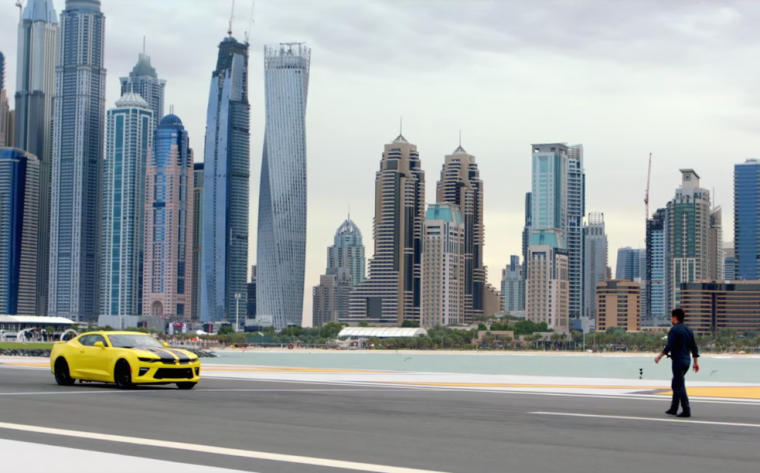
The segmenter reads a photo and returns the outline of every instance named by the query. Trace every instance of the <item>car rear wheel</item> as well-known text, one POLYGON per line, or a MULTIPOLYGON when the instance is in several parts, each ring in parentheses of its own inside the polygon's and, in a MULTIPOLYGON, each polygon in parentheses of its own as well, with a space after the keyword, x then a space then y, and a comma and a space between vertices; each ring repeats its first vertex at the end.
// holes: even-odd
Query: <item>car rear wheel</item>
POLYGON ((55 379, 58 385, 65 386, 71 386, 77 381, 71 377, 69 367, 65 359, 59 358, 56 362, 54 371, 55 379))
POLYGON ((196 385, 198 383, 192 382, 178 382, 180 383, 176 383, 178 388, 181 390, 188 390, 193 389, 196 385))
POLYGON ((130 365, 125 360, 120 360, 116 365, 114 372, 114 381, 117 386, 121 389, 125 390, 132 389, 134 386, 132 382, 131 371, 130 365))

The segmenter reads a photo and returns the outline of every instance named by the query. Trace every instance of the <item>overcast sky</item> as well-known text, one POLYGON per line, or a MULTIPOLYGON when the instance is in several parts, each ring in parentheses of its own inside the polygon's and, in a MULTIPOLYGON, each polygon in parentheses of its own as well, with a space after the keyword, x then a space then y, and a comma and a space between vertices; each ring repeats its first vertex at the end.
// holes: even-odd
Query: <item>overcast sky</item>
MULTIPOLYGON (((614 267, 617 247, 644 247, 644 199, 648 153, 653 152, 651 210, 664 206, 680 183, 679 168, 692 167, 702 176, 702 186, 716 191, 717 203, 724 206, 724 240, 733 240, 733 165, 755 156, 760 130, 760 1, 550 1, 484 1, 258 0, 251 38, 250 81, 252 117, 250 264, 255 264, 259 182, 264 125, 263 44, 302 41, 313 49, 307 117, 309 221, 304 315, 307 324, 311 319, 311 291, 325 268, 326 248, 349 210, 364 234, 368 258, 373 254, 372 233, 375 175, 384 145, 398 135, 399 117, 403 116, 405 137, 418 146, 426 174, 428 202, 433 202, 443 159, 456 148, 461 128, 464 148, 477 157, 485 187, 486 259, 491 284, 500 286, 501 270, 512 254, 520 254, 525 192, 530 191, 531 143, 563 142, 584 144, 587 179, 587 211, 604 212, 610 244, 610 266, 614 267)), ((107 21, 106 52, 109 109, 118 98, 118 78, 131 71, 147 35, 147 49, 161 78, 167 79, 167 105, 173 104, 189 131, 197 162, 202 160, 210 75, 216 61, 217 45, 226 34, 231 0, 102 0, 107 21)), ((0 0, 0 49, 9 58, 9 91, 14 91, 18 13, 11 0, 0 0)), ((250 14, 250 1, 239 0, 234 35, 242 40, 250 14)), ((65 1, 53 0, 59 13, 65 1)))

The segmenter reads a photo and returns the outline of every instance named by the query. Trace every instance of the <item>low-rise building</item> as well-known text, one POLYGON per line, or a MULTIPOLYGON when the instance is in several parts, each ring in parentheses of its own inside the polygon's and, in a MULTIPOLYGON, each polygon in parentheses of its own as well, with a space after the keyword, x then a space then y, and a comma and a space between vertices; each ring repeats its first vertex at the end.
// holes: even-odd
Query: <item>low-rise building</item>
POLYGON ((616 327, 623 328, 627 331, 632 332, 641 331, 641 286, 636 282, 625 280, 609 280, 597 284, 597 331, 605 331, 609 328, 616 327))
POLYGON ((757 330, 760 325, 760 281, 735 281, 727 284, 721 281, 699 281, 681 284, 681 308, 686 312, 686 323, 697 334, 710 334, 724 328, 731 328, 741 332, 749 330, 757 330))

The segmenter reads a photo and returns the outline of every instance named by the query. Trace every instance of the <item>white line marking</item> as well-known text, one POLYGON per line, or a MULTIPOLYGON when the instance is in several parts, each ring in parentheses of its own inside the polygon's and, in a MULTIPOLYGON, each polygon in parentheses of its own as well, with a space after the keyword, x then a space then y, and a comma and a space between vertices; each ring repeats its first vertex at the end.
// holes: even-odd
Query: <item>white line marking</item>
MULTIPOLYGON (((82 391, 59 391, 37 392, 20 392, 0 393, 0 396, 26 396, 49 395, 81 394, 118 394, 137 393, 141 391, 121 391, 113 389, 115 390, 82 391)), ((149 391, 142 391, 143 392, 151 392, 149 391)))
POLYGON ((0 429, 55 435, 78 438, 112 442, 206 453, 287 463, 291 463, 340 469, 378 473, 447 473, 442 471, 424 470, 328 459, 234 449, 204 445, 175 442, 86 432, 0 422, 0 429))
POLYGON ((738 427, 760 428, 760 424, 735 423, 710 421, 703 421, 690 419, 666 418, 657 418, 635 417, 624 416, 604 415, 568 413, 553 412, 531 412, 530 414, 538 415, 570 417, 593 418, 611 419, 640 421, 661 422, 687 424, 693 424, 712 425, 738 427))
MULTIPOLYGON (((268 383, 301 384, 348 386, 384 387, 404 391, 422 391, 427 392, 431 391, 446 392, 500 394, 563 397, 593 398, 619 400, 629 400, 663 402, 664 396, 641 394, 628 394, 610 395, 575 393, 551 393, 536 391, 516 391, 485 389, 462 389, 443 387, 403 385, 388 385, 378 382, 322 381, 308 381, 223 377, 214 376, 205 378, 211 380, 242 381, 268 383)), ((759 405, 760 401, 735 399, 736 400, 727 400, 715 398, 690 398, 690 402, 697 403, 738 405, 759 405)))

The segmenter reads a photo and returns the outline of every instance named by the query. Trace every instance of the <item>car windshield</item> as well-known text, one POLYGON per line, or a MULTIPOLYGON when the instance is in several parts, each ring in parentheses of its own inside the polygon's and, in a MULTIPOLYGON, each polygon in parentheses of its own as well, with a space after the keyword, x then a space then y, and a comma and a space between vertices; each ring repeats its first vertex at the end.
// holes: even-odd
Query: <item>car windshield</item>
POLYGON ((114 347, 121 348, 148 347, 163 348, 163 345, 159 341, 152 337, 147 335, 110 335, 109 337, 111 342, 114 347))

